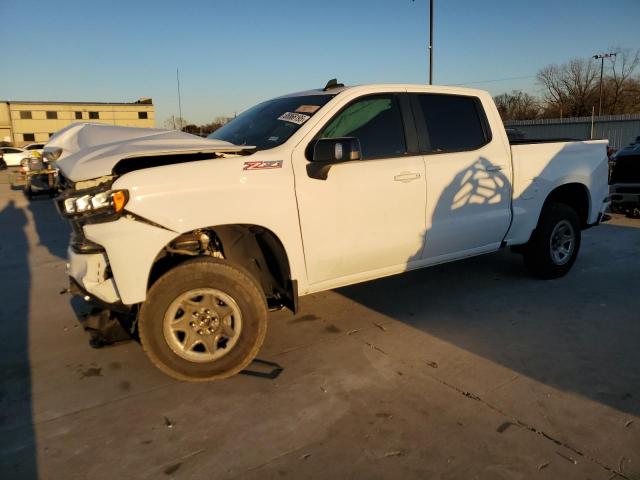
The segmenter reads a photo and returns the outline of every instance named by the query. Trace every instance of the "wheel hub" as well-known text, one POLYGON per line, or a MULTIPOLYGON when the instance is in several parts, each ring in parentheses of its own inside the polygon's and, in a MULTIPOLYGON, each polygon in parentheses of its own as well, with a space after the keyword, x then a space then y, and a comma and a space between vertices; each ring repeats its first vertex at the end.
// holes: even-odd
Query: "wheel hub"
POLYGON ((563 265, 570 261, 575 247, 575 232, 571 223, 566 220, 561 220, 553 229, 550 239, 550 251, 553 262, 557 265, 563 265))
POLYGON ((242 327, 242 317, 239 307, 233 298, 220 290, 209 288, 191 289, 181 294, 171 303, 164 316, 163 325, 164 338, 168 345, 175 354, 186 360, 194 362, 208 362, 216 360, 230 352, 240 338, 242 327))
POLYGON ((203 307, 191 313, 192 320, 188 324, 194 332, 199 335, 211 335, 217 332, 220 328, 221 322, 218 314, 215 312, 203 307))

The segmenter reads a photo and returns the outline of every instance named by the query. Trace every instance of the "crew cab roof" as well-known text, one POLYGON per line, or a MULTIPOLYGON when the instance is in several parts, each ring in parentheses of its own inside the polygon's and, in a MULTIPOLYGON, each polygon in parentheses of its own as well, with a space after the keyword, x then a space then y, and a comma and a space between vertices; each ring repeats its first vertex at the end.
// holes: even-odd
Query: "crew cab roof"
POLYGON ((320 88, 303 91, 295 92, 279 96, 279 98, 320 95, 335 95, 347 91, 359 91, 357 90, 367 91, 379 89, 383 90, 395 89, 399 91, 407 90, 412 91, 454 94, 472 96, 482 96, 488 94, 483 90, 465 87, 419 84, 362 84, 355 85, 336 87, 326 90, 320 88))

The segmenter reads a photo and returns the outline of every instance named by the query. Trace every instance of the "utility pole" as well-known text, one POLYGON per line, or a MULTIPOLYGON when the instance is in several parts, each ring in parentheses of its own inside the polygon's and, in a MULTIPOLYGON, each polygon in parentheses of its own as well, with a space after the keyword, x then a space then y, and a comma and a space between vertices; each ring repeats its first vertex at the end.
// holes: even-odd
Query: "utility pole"
POLYGON ((179 130, 181 131, 183 127, 182 123, 183 119, 182 120, 181 99, 180 88, 179 73, 179 69, 176 69, 177 87, 178 98, 179 114, 179 121, 178 119, 179 125, 179 130))
MULTIPOLYGON (((434 0, 429 0, 429 43, 428 47, 429 53, 429 85, 433 85, 433 22, 434 0)), ((412 0, 413 3, 416 0, 412 0)))
POLYGON ((433 20, 434 14, 433 16, 434 6, 434 0, 430 0, 429 27, 429 85, 433 85, 433 20))
POLYGON ((604 58, 616 57, 616 53, 603 53, 601 54, 597 54, 592 57, 595 59, 601 59, 601 67, 599 87, 599 105, 598 116, 602 115, 602 104, 603 80, 604 58))

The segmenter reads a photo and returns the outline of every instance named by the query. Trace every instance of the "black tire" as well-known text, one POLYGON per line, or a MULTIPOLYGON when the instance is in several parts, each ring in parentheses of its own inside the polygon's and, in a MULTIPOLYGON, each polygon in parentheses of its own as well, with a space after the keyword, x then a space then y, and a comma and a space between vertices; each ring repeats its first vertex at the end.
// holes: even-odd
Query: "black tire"
POLYGON ((568 205, 557 203, 551 203, 544 206, 537 226, 530 240, 523 248, 524 262, 528 270, 534 275, 540 278, 547 279, 559 278, 567 274, 573 266, 579 251, 581 240, 580 222, 577 213, 568 205), (557 227, 566 226, 566 221, 571 225, 574 241, 570 254, 560 261, 554 256, 552 244, 552 236, 557 227))
POLYGON ((251 363, 257 354, 265 338, 267 325, 267 306, 265 296, 254 278, 244 270, 225 261, 209 258, 195 258, 179 265, 160 277, 149 290, 146 300, 141 307, 139 314, 138 332, 143 349, 153 364, 166 374, 176 379, 186 381, 204 381, 225 379, 238 373, 251 363), (203 288, 213 288, 222 292, 233 299, 239 309, 242 320, 240 334, 234 346, 221 357, 211 361, 201 362, 187 360, 173 351, 165 337, 164 329, 165 315, 175 300, 186 292, 203 288))

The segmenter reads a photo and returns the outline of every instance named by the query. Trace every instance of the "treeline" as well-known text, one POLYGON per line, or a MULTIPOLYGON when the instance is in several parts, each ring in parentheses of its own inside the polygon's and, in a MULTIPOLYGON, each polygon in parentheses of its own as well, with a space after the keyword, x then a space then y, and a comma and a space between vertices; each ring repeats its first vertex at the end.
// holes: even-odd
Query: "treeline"
POLYGON ((220 128, 234 118, 232 117, 225 117, 221 116, 217 117, 211 122, 206 124, 198 125, 189 122, 185 119, 181 117, 171 116, 164 123, 165 128, 177 130, 181 130, 188 133, 201 136, 206 136, 220 128))
POLYGON ((563 64, 552 64, 540 70, 535 77, 541 92, 539 97, 517 90, 494 97, 498 109, 503 120, 514 120, 544 118, 556 118, 590 116, 594 110, 595 114, 610 115, 640 113, 640 77, 637 73, 640 63, 640 49, 636 50, 618 48, 609 50, 617 54, 604 60, 604 71, 602 83, 602 104, 600 108, 600 84, 601 60, 593 58, 577 58, 563 64))

